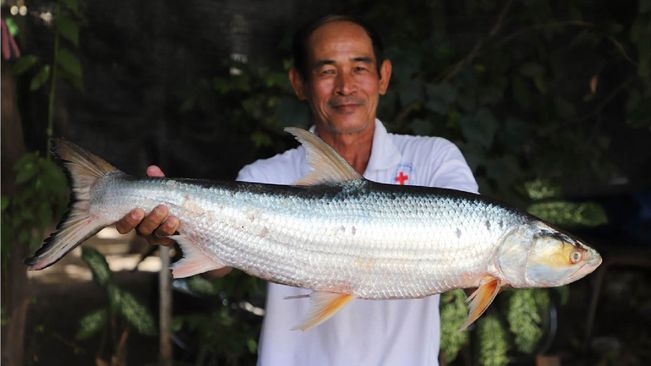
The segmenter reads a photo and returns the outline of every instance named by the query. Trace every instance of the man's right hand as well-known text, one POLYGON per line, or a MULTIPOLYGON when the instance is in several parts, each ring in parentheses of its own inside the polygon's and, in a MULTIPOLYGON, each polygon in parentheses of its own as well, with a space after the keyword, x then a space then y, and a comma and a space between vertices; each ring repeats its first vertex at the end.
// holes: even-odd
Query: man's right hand
MULTIPOLYGON (((147 216, 142 208, 137 208, 131 211, 116 223, 116 228, 119 233, 125 234, 134 229, 147 240, 150 244, 159 245, 172 246, 175 242, 167 237, 177 232, 180 225, 178 218, 169 215, 169 211, 167 206, 161 204, 154 208, 147 216)), ((223 267, 206 273, 203 275, 210 278, 220 278, 227 274, 231 271, 232 267, 223 267)), ((161 169, 158 166, 152 165, 147 168, 147 175, 150 177, 159 177, 161 178, 165 176, 161 169)))
MULTIPOLYGON (((147 240, 150 244, 171 246, 175 242, 167 237, 177 232, 180 225, 178 218, 169 215, 169 209, 164 205, 157 205, 149 214, 145 215, 145 211, 141 208, 137 208, 131 211, 116 223, 116 228, 119 233, 125 234, 134 229, 147 240)), ((147 168, 147 175, 150 177, 164 177, 165 175, 158 166, 152 165, 147 168)))

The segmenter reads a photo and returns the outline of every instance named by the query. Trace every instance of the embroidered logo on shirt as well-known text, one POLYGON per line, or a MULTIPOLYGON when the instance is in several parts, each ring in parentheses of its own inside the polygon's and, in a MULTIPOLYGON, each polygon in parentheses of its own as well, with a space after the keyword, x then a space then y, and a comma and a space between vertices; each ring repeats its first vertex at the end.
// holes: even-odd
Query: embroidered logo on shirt
POLYGON ((402 185, 408 184, 407 183, 410 178, 412 174, 412 166, 409 164, 400 164, 395 175, 394 180, 397 184, 402 185))

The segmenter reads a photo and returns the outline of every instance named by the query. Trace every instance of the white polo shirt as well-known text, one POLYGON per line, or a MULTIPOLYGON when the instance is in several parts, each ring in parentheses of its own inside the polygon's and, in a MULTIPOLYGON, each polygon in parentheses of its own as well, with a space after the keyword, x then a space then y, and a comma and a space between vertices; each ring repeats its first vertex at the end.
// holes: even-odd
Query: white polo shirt
MULTIPOLYGON (((422 299, 396 300, 368 300, 354 299, 327 321, 305 332, 289 329, 301 323, 308 312, 310 302, 308 298, 289 299, 285 297, 307 294, 309 290, 269 283, 266 308, 259 345, 258 365, 300 366, 311 365, 437 365, 440 340, 439 305, 439 296, 435 295, 422 299)), ((471 172, 459 149, 452 143, 445 139, 437 137, 423 137, 389 134, 380 121, 376 120, 371 156, 364 177, 375 182, 449 188, 477 193, 477 185, 471 172)), ((240 171, 237 179, 241 181, 290 185, 309 171, 306 161, 304 148, 300 146, 268 159, 263 159, 246 166, 240 171)))

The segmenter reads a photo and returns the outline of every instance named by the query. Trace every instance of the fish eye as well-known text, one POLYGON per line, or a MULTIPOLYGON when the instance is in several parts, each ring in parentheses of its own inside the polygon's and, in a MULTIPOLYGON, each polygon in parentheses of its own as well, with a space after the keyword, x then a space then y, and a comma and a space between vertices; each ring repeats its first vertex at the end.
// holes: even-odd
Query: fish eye
POLYGON ((572 264, 574 264, 578 262, 582 259, 582 254, 578 251, 573 251, 570 256, 570 260, 572 264))

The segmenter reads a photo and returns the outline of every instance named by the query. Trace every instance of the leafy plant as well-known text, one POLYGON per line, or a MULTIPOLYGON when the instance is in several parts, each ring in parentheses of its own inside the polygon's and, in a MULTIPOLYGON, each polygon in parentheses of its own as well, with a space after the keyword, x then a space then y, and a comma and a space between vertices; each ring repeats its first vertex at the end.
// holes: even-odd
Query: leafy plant
POLYGON ((2 247, 3 268, 7 268, 6 261, 10 255, 13 247, 19 245, 29 246, 30 250, 36 249, 40 244, 51 224, 61 216, 65 207, 68 187, 65 177, 59 168, 51 161, 42 157, 36 152, 24 154, 18 161, 14 168, 16 178, 17 194, 10 197, 2 197, 2 247))
POLYGON ((105 289, 108 300, 107 307, 94 310, 81 317, 79 329, 75 338, 82 340, 87 339, 102 333, 100 348, 97 355, 98 359, 104 358, 108 360, 115 358, 120 359, 123 365, 127 344, 126 340, 131 329, 141 334, 152 336, 156 334, 156 324, 151 313, 133 294, 117 285, 113 279, 112 273, 104 256, 93 247, 82 247, 82 258, 92 272, 93 280, 100 286, 105 289), (100 353, 105 349, 109 349, 107 356, 100 353))
POLYGON ((37 69, 32 75, 29 88, 31 92, 42 88, 49 80, 48 105, 48 115, 46 131, 47 150, 50 151, 50 140, 53 136, 54 116, 54 111, 56 99, 57 84, 58 80, 66 80, 79 91, 83 93, 83 78, 81 62, 70 47, 75 48, 79 47, 79 34, 82 18, 78 0, 58 0, 55 7, 53 25, 53 53, 51 62, 43 62, 38 56, 29 54, 21 57, 11 68, 15 75, 22 75, 37 69))
POLYGON ((479 360, 481 365, 488 366, 499 366, 506 365, 510 362, 507 353, 509 348, 509 344, 506 331, 503 326, 495 315, 488 315, 478 321, 478 332, 479 337, 482 341, 479 344, 479 360))
POLYGON ((222 279, 210 280, 197 276, 190 278, 187 283, 190 291, 200 297, 208 306, 208 311, 176 316, 174 320, 173 330, 183 337, 201 340, 193 351, 196 365, 215 364, 225 362, 232 365, 241 363, 253 362, 257 353, 257 343, 261 320, 262 310, 253 306, 250 302, 260 301, 264 290, 264 286, 262 281, 238 271, 235 271, 222 279))

